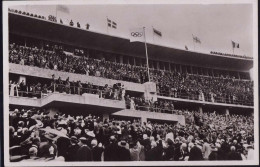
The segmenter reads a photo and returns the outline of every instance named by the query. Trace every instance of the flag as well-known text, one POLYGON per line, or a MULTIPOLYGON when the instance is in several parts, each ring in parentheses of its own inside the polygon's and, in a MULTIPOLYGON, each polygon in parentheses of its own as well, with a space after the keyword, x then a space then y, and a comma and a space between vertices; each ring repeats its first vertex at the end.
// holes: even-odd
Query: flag
POLYGON ((197 37, 192 35, 193 37, 193 41, 197 43, 200 43, 201 45, 201 42, 199 38, 197 37))
POLYGON ((111 20, 107 18, 107 21, 108 27, 112 27, 112 21, 111 20))
POLYGON ((115 29, 117 28, 117 23, 113 22, 112 23, 112 28, 116 28, 115 29))
POLYGON ((116 29, 117 27, 117 23, 107 18, 107 25, 108 27, 116 29))
POLYGON ((69 14, 70 12, 68 7, 64 5, 57 5, 57 11, 61 11, 61 12, 69 14))
POLYGON ((188 48, 185 44, 185 49, 188 50, 188 48))
POLYGON ((235 48, 239 48, 239 43, 237 43, 233 41, 232 42, 232 47, 235 48))
POLYGON ((162 37, 162 33, 154 28, 153 29, 154 34, 158 35, 158 36, 162 37))
POLYGON ((139 42, 144 42, 144 33, 143 28, 132 28, 134 29, 130 29, 130 34, 129 32, 130 36, 130 42, 141 41, 139 42))

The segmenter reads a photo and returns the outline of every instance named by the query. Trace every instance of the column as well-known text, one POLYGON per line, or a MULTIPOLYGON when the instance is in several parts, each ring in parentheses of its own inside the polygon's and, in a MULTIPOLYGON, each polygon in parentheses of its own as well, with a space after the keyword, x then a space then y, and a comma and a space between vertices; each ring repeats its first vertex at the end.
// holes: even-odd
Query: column
POLYGON ((109 117, 109 114, 105 113, 103 115, 103 122, 106 118, 108 121, 109 117))
POLYGON ((199 106, 199 111, 202 115, 203 113, 203 111, 202 106, 199 106))
POLYGON ((120 55, 120 63, 123 64, 123 57, 124 56, 120 55))

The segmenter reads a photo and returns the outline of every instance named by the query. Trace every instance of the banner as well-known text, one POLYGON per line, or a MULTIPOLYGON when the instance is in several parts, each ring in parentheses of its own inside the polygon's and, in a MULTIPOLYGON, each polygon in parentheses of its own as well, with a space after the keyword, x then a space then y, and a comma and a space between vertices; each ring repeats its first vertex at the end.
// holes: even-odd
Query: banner
POLYGON ((139 42, 144 42, 144 33, 143 28, 132 28, 134 29, 130 29, 129 36, 130 34, 130 42, 141 41, 139 42))

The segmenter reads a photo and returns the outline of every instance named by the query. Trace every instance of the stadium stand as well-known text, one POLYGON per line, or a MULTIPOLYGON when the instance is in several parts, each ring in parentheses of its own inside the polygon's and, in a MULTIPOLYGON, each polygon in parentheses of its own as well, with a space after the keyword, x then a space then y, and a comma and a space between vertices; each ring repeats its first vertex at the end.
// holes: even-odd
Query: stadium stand
POLYGON ((149 77, 143 53, 138 45, 130 46, 127 40, 93 32, 80 30, 80 23, 71 21, 69 25, 64 25, 61 19, 59 24, 55 16, 50 15, 46 18, 35 14, 9 9, 10 38, 9 45, 9 149, 11 162, 52 161, 68 162, 77 161, 188 161, 211 160, 253 160, 254 142, 254 93, 253 84, 248 71, 252 66, 253 62, 252 58, 236 55, 212 52, 206 55, 200 53, 149 45, 149 77), (34 28, 18 26, 21 22, 37 22, 34 28), (51 32, 40 27, 51 26, 51 32), (214 60, 208 61, 210 55, 214 60), (109 44, 114 40, 116 45, 109 44), (210 54, 217 54, 221 56, 215 56, 210 54))

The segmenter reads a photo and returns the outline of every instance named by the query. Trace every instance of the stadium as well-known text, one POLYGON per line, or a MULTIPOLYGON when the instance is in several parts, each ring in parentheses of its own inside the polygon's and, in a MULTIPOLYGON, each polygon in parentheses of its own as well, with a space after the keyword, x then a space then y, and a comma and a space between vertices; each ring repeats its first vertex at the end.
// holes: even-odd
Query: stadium
MULTIPOLYGON (((120 161, 207 161, 254 160, 254 83, 249 72, 253 67, 253 57, 236 54, 230 54, 213 51, 207 53, 191 50, 186 47, 182 49, 175 48, 139 41, 133 42, 127 38, 92 31, 89 23, 85 27, 71 20, 68 25, 59 20, 53 15, 45 16, 20 10, 10 7, 8 11, 9 32, 8 57, 9 65, 9 148, 10 162, 45 162, 120 161)), ((108 28, 116 29, 118 24, 107 18, 108 28)), ((202 43, 198 37, 193 36, 193 42, 202 43)), ((64 6, 60 6, 59 10, 64 12, 68 9, 64 6)), ((232 41, 233 48, 239 48, 239 44, 232 41)), ((156 35, 163 36, 160 31, 153 29, 156 35)), ((143 31, 132 31, 138 33, 143 31)))

